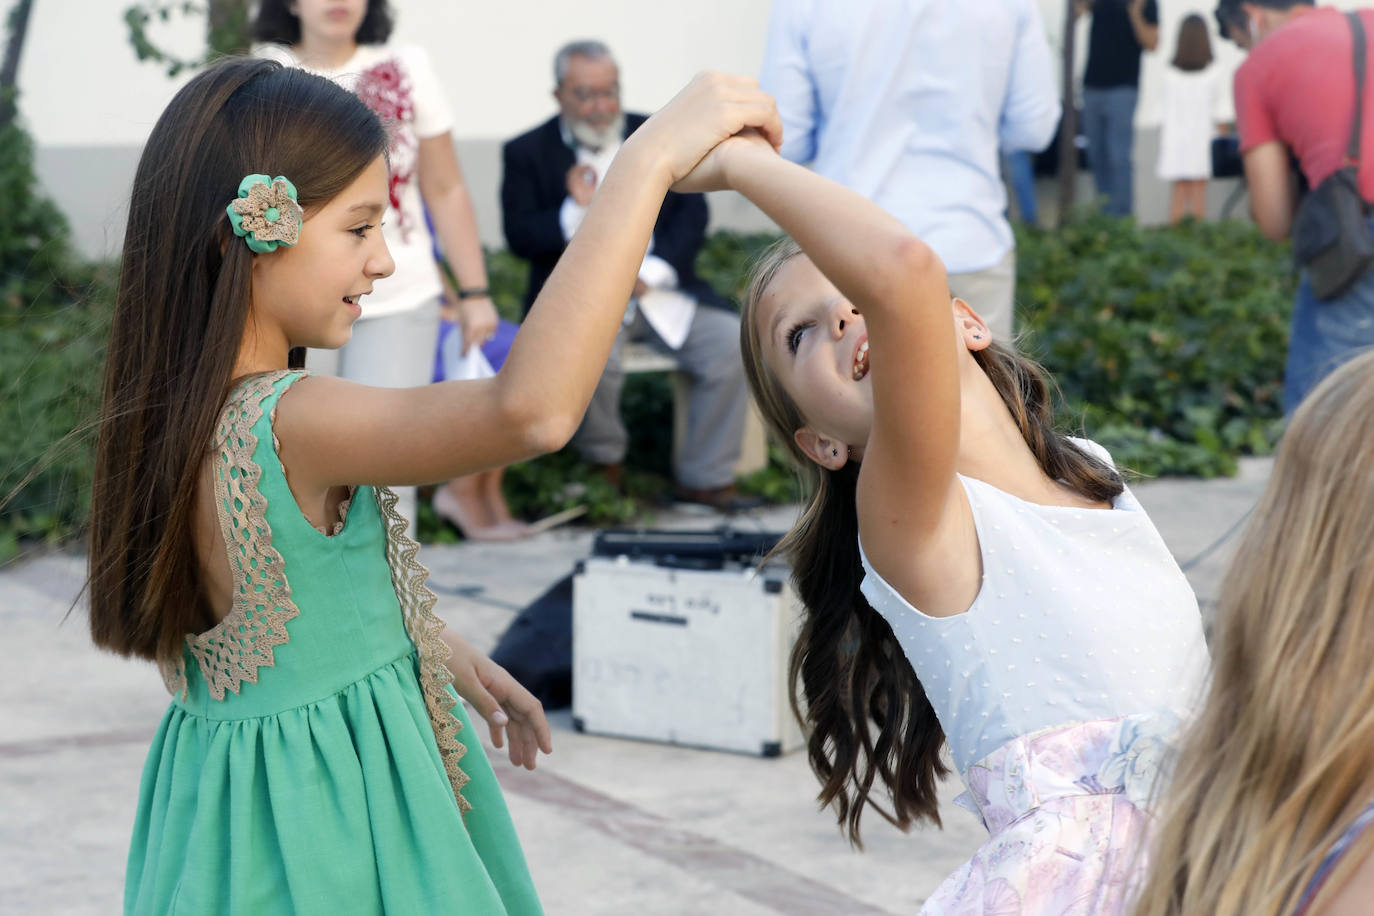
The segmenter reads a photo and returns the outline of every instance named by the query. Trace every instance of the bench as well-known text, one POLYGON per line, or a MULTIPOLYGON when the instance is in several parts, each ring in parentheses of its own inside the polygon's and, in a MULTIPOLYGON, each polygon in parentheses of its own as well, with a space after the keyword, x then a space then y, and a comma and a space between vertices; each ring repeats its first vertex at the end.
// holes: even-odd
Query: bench
MULTIPOLYGON (((678 370, 675 361, 644 342, 631 341, 624 344, 622 350, 622 369, 627 374, 647 372, 668 372, 672 374, 673 405, 674 417, 672 459, 675 468, 678 464, 686 434, 687 404, 690 384, 686 374, 678 370)), ((735 469, 736 477, 744 476, 767 466, 767 447, 764 426, 753 400, 749 397, 741 454, 735 469)))

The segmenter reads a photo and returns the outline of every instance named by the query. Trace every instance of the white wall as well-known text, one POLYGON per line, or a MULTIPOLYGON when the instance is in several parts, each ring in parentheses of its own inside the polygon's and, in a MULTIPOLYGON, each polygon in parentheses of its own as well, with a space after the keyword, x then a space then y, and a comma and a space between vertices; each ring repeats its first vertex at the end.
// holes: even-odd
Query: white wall
MULTIPOLYGON (((551 57, 563 41, 595 36, 608 42, 621 62, 625 106, 633 110, 652 110, 664 102, 698 69, 709 68, 756 74, 760 66, 771 0, 701 0, 675 5, 646 0, 392 0, 398 18, 397 39, 421 44, 429 50, 455 112, 457 147, 476 200, 480 228, 486 244, 501 245, 497 192, 500 142, 548 117, 553 111, 551 57)), ((40 179, 73 222, 79 248, 90 257, 114 254, 123 233, 122 207, 139 149, 161 110, 186 77, 170 81, 160 67, 135 60, 121 15, 129 0, 36 0, 20 72, 21 110, 35 138, 40 179)), ((1213 0, 1160 0, 1161 38, 1160 51, 1145 56, 1138 122, 1143 128, 1158 124, 1157 81, 1172 52, 1179 22, 1188 12, 1201 12, 1214 31, 1213 0)), ((712 196, 713 226, 754 228, 765 225, 755 210, 733 195, 712 196)), ((200 47, 204 24, 194 18, 178 17, 154 31, 159 40, 192 55, 200 47)), ((1065 0, 1037 0, 1053 49, 1060 48, 1065 0)), ((1219 65, 1231 70, 1241 61, 1240 51, 1212 34, 1219 65)), ((1077 24, 1078 70, 1080 76, 1087 46, 1087 17, 1077 24)), ((1217 117, 1231 118, 1229 93, 1223 94, 1217 117)), ((1153 174, 1153 165, 1141 151, 1136 170, 1153 174)), ((1333 5, 1350 9, 1360 0, 1337 0, 1333 5)))
MULTIPOLYGON (((125 3, 120 0, 34 0, 19 73, 20 109, 38 146, 141 144, 162 108, 177 87, 156 66, 136 63, 121 16, 125 3)), ((179 21, 156 31, 174 47, 192 49, 203 27, 194 22, 179 21)))
MULTIPOLYGON (((758 73, 770 0, 695 0, 673 16, 673 6, 645 0, 508 0, 482 3, 460 0, 392 0, 397 13, 396 39, 421 44, 429 50, 455 110, 458 138, 507 138, 553 113, 551 61, 555 50, 567 40, 594 36, 607 42, 621 62, 624 102, 629 109, 651 110, 662 104, 698 70, 706 68, 758 73)), ((121 15, 130 0, 36 0, 20 72, 21 109, 39 146, 102 146, 139 145, 182 80, 169 80, 157 65, 136 62, 121 15)), ((204 25, 198 20, 178 17, 156 33, 173 45, 193 52, 204 25)))
MULTIPOLYGON (((571 39, 594 37, 607 41, 621 63, 624 103, 631 110, 653 110, 665 102, 700 68, 758 73, 771 0, 696 0, 670 19, 667 6, 648 0, 508 0, 480 3, 462 0, 391 0, 397 15, 396 40, 422 44, 430 53, 456 115, 455 140, 473 197, 484 244, 502 246, 498 197, 500 143, 552 115, 552 57, 559 46, 571 39)), ((141 146, 163 108, 189 75, 171 81, 161 67, 135 60, 121 15, 129 0, 36 0, 20 71, 21 111, 37 145, 36 166, 42 184, 71 221, 77 246, 88 257, 116 255, 122 239, 128 190, 141 146)), ((748 229, 768 227, 761 214, 736 195, 712 195, 712 225, 748 229)), ((203 21, 178 16, 155 33, 158 40, 193 56, 202 45, 203 21)))
MULTIPOLYGON (((698 69, 712 68, 757 74, 771 0, 700 0, 678 7, 649 0, 508 0, 481 3, 465 0, 393 0, 398 20, 397 39, 423 44, 431 53, 458 117, 458 138, 506 138, 552 112, 550 60, 558 45, 574 37, 598 37, 607 41, 621 60, 626 107, 643 110, 658 107, 698 69)), ((183 80, 170 81, 158 66, 135 61, 121 16, 129 0, 36 0, 20 74, 21 108, 40 147, 140 145, 161 109, 183 80)), ((1145 55, 1139 119, 1143 125, 1157 124, 1156 96, 1159 73, 1171 55, 1180 21, 1190 12, 1202 13, 1212 31, 1218 64, 1232 71, 1242 58, 1236 46, 1215 36, 1214 0, 1160 0, 1161 42, 1158 53, 1145 55)), ((156 33, 172 45, 193 51, 203 30, 199 21, 178 16, 156 33)), ((1065 0, 1037 0, 1053 47, 1059 48, 1065 0)), ((1085 18, 1078 24, 1079 73, 1087 40, 1085 18)), ((1354 9, 1361 0, 1325 0, 1324 5, 1354 9)))

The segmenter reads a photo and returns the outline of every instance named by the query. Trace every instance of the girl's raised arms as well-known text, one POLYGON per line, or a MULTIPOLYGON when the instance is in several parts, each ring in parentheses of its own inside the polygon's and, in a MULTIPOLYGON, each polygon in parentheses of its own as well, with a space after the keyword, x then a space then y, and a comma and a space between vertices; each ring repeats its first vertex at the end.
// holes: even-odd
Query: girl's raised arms
MULTIPOLYGON (((946 271, 938 256, 891 215, 853 191, 776 156, 760 138, 738 137, 716 147, 685 185, 692 189, 728 187, 743 193, 798 242, 811 261, 862 316, 868 333, 872 391, 872 421, 862 459, 857 496, 861 537, 866 551, 881 571, 909 566, 911 555, 934 539, 957 501, 955 469, 960 439, 960 385, 954 322, 946 271)), ((779 318, 758 330, 763 338, 787 334, 789 309, 807 309, 811 302, 775 302, 779 318)), ((839 337, 841 330, 834 324, 814 330, 839 337)), ((765 340, 764 351, 779 352, 778 340, 765 340)))
POLYGON ((775 147, 780 144, 781 126, 773 100, 750 78, 702 73, 626 140, 599 188, 586 217, 530 311, 500 372, 494 379, 444 383, 416 389, 381 389, 318 376, 300 381, 280 403, 277 420, 282 450, 298 500, 343 484, 421 484, 461 476, 560 448, 574 433, 604 368, 666 191, 721 141, 747 128, 757 131, 775 147))

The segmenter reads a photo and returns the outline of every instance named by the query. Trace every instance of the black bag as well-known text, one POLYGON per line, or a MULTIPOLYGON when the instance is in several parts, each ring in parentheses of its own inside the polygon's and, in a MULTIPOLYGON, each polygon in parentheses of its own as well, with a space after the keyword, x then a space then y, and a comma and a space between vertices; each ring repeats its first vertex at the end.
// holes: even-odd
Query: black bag
POLYGON ((1214 179, 1243 177, 1243 163, 1239 148, 1239 141, 1235 135, 1217 136, 1211 140, 1210 152, 1211 156, 1211 172, 1214 179))
POLYGON ((611 529, 599 531, 594 539, 592 555, 598 557, 624 557, 652 561, 659 566, 680 568, 718 570, 730 565, 756 566, 775 546, 783 535, 775 532, 739 531, 723 525, 717 529, 696 531, 639 529, 611 529))
POLYGON ((490 654, 491 659, 506 670, 541 702, 547 711, 571 707, 572 687, 572 619, 573 577, 571 573, 558 581, 522 611, 512 622, 490 654))
POLYGON ((1356 86, 1355 107, 1346 164, 1305 196, 1298 209, 1292 231, 1293 254, 1297 265, 1307 268, 1314 295, 1321 300, 1333 299, 1345 292, 1374 265, 1374 236, 1369 225, 1369 206, 1360 195, 1358 183, 1365 63, 1365 33, 1358 13, 1348 13, 1347 17, 1353 36, 1355 82, 1356 86))

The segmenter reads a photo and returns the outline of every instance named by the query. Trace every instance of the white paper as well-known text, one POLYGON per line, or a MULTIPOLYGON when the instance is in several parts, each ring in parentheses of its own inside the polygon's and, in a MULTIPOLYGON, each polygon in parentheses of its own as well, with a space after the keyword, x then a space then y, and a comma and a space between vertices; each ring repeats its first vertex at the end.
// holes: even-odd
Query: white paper
POLYGON ((638 302, 640 310, 652 328, 669 347, 676 350, 682 346, 688 334, 696 306, 693 298, 677 290, 663 289, 650 289, 640 296, 638 302))
POLYGON ((494 377, 496 372, 483 353, 480 346, 475 344, 470 347, 466 355, 461 352, 463 335, 460 328, 455 328, 444 340, 441 351, 445 380, 474 380, 494 377))

